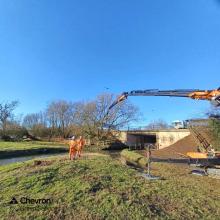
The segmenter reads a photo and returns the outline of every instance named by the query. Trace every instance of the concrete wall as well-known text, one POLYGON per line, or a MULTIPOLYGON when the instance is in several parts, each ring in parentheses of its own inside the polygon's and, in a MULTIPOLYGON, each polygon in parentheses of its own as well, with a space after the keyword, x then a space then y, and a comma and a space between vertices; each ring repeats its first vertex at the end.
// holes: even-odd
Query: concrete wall
POLYGON ((156 141, 155 146, 156 144, 157 149, 161 149, 169 146, 173 144, 187 136, 190 135, 190 131, 187 129, 170 129, 169 130, 165 130, 145 131, 121 131, 118 136, 118 139, 123 143, 127 145, 133 145, 137 144, 141 142, 141 135, 155 135, 156 137, 156 141))
POLYGON ((117 136, 118 139, 123 143, 129 146, 130 145, 134 145, 139 143, 140 142, 140 138, 139 137, 134 135, 135 134, 131 134, 125 131, 121 131, 123 132, 119 132, 117 136))
POLYGON ((178 132, 166 131, 162 131, 157 133, 157 148, 160 149, 167 147, 173 144, 187 136, 191 134, 190 133, 188 130, 181 130, 178 132))

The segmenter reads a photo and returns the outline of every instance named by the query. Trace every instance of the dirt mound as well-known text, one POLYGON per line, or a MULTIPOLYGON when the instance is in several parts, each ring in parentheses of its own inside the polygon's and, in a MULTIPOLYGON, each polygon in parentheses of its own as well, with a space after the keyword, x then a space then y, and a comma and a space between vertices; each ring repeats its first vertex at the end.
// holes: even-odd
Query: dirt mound
POLYGON ((186 155, 187 152, 196 151, 197 151, 198 144, 196 142, 195 138, 191 135, 188 136, 182 139, 170 146, 163 149, 152 151, 152 155, 153 157, 164 158, 182 158, 181 154, 186 155))

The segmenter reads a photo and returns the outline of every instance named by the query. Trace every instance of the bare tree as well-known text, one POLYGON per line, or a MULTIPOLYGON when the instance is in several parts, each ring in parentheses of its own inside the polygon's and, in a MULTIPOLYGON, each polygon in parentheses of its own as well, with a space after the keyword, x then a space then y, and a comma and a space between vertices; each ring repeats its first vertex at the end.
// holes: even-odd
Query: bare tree
POLYGON ((211 107, 206 113, 207 116, 211 119, 215 119, 220 120, 220 109, 215 107, 211 107))
POLYGON ((32 128, 38 125, 41 125, 46 127, 47 122, 46 121, 45 113, 44 112, 40 112, 38 113, 34 113, 28 114, 24 117, 23 122, 23 126, 27 128, 28 129, 34 129, 32 128))
POLYGON ((111 129, 117 129, 121 128, 138 119, 139 114, 139 110, 132 104, 127 101, 123 102, 119 104, 109 111, 107 110, 112 103, 115 97, 111 94, 101 94, 93 101, 82 104, 81 102, 81 106, 79 114, 81 120, 80 121, 83 131, 86 135, 93 139, 103 140, 108 138, 112 134, 111 129))
POLYGON ((18 105, 18 101, 11 101, 13 102, 8 102, 0 103, 0 121, 3 132, 3 133, 5 132, 7 127, 7 122, 8 122, 10 118, 11 120, 13 116, 13 112, 18 105))
POLYGON ((38 112, 40 113, 35 113, 27 114, 23 119, 23 125, 27 130, 28 128, 29 133, 36 137, 45 137, 49 135, 49 129, 47 127, 46 115, 45 112, 38 112))
POLYGON ((94 140, 104 140, 112 136, 112 129, 116 130, 126 126, 130 123, 138 119, 139 114, 139 110, 133 105, 127 101, 119 104, 109 111, 109 107, 115 99, 114 95, 110 94, 101 94, 94 100, 87 102, 69 102, 62 100, 54 101, 49 104, 44 112, 39 113, 29 114, 25 116, 23 121, 23 125, 31 131, 35 135, 39 136, 47 134, 49 138, 56 136, 64 137, 64 138, 74 134, 77 135, 83 135, 88 137, 94 140))
POLYGON ((153 121, 149 123, 146 127, 146 129, 152 130, 163 129, 168 129, 169 127, 169 125, 164 120, 160 119, 153 121))
POLYGON ((71 102, 63 101, 65 100, 61 100, 59 101, 54 101, 49 104, 46 111, 47 117, 49 123, 49 127, 51 128, 52 133, 59 131, 60 135, 64 137, 68 136, 69 135, 69 131, 68 127, 72 124, 74 120, 75 108, 75 104, 71 102))

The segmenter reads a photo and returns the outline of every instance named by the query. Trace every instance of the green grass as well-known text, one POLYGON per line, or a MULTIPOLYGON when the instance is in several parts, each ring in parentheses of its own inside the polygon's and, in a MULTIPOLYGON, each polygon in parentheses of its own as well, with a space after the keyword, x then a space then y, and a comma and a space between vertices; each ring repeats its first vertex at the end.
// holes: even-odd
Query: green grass
POLYGON ((42 154, 55 153, 59 153, 68 151, 68 144, 59 143, 53 142, 44 142, 35 141, 31 142, 0 142, 0 159, 5 158, 25 156, 35 155, 42 154))
POLYGON ((111 159, 110 157, 92 157, 74 161, 64 160, 64 158, 55 157, 50 159, 52 163, 45 166, 34 166, 33 161, 22 163, 18 163, 0 167, 0 219, 149 219, 219 219, 220 213, 220 180, 203 177, 188 175, 189 169, 184 166, 176 166, 172 164, 167 164, 153 163, 153 174, 162 176, 165 180, 153 181, 148 181, 138 175, 137 171, 121 165, 119 161, 111 159), (23 196, 36 199, 45 198, 52 198, 54 202, 50 205, 9 205, 8 202, 15 196, 18 200, 23 196))
MULTIPOLYGON (((10 155, 10 152, 16 151, 28 151, 35 150, 52 149, 69 149, 68 142, 67 140, 66 143, 62 142, 53 142, 39 141, 21 142, 8 142, 0 141, 0 155, 2 151, 3 152, 8 152, 10 155)), ((101 150, 95 146, 85 146, 84 149, 84 151, 89 152, 97 152, 101 150)))
POLYGON ((66 145, 62 143, 54 142, 33 141, 29 142, 6 142, 0 141, 0 151, 5 151, 21 150, 38 149, 46 147, 49 147, 58 148, 67 146, 67 143, 66 145))

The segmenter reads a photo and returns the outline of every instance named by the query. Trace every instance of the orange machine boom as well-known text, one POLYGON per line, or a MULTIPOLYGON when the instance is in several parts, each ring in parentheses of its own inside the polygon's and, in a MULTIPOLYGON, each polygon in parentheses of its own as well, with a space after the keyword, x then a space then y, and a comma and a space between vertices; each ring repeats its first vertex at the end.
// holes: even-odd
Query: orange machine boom
POLYGON ((180 97, 186 97, 191 98, 197 100, 207 100, 211 102, 215 107, 220 106, 220 88, 213 90, 159 90, 155 89, 147 90, 134 90, 129 92, 125 92, 120 95, 112 104, 109 108, 110 109, 112 108, 119 103, 125 100, 129 96, 161 96, 180 97))

